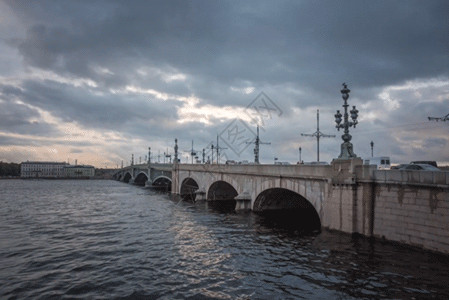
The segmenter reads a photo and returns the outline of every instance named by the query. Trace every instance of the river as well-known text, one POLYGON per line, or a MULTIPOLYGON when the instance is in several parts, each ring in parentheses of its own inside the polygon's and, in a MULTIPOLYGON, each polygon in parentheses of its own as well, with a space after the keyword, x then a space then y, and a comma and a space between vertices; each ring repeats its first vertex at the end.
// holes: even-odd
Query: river
POLYGON ((285 222, 251 213, 237 213, 225 206, 213 206, 206 203, 195 204, 173 200, 166 194, 119 182, 102 180, 0 180, 0 299, 449 299, 449 257, 431 252, 382 241, 371 241, 365 238, 325 230, 309 233, 283 225, 285 222))

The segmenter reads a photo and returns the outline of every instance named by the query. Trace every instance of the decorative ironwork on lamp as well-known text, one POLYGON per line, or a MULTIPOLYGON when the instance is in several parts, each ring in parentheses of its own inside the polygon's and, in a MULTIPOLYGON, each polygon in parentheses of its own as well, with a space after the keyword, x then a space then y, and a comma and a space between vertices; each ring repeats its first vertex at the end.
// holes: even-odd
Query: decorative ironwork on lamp
POLYGON ((358 157, 353 151, 353 146, 351 142, 352 137, 349 133, 349 127, 354 127, 355 128, 358 123, 357 119, 358 117, 358 111, 355 105, 349 113, 352 121, 349 120, 348 107, 347 101, 349 97, 350 90, 348 88, 346 83, 343 83, 343 89, 341 90, 342 96, 344 102, 343 106, 344 110, 343 116, 338 109, 337 112, 334 116, 335 116, 336 127, 339 131, 340 129, 344 129, 344 133, 342 136, 343 142, 341 145, 341 152, 338 158, 341 159, 348 159, 358 157))

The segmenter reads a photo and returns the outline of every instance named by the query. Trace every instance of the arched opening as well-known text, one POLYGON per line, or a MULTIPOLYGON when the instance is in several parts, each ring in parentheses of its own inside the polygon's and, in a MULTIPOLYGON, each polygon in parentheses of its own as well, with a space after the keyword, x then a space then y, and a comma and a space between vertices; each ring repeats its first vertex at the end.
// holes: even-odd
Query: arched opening
POLYGON ((194 179, 190 178, 185 178, 187 179, 184 179, 181 185, 180 194, 182 199, 186 201, 190 201, 194 202, 196 198, 196 194, 195 193, 199 188, 198 184, 197 183, 194 179))
POLYGON ((155 179, 152 184, 152 188, 154 188, 161 191, 167 192, 171 191, 171 186, 172 182, 169 178, 164 176, 160 176, 155 179))
POLYGON ((321 224, 319 216, 312 204, 298 193, 282 188, 271 188, 273 189, 268 189, 259 194, 254 202, 253 211, 259 213, 262 217, 261 221, 267 225, 279 226, 284 228, 302 232, 306 232, 319 231, 321 228, 321 224))
POLYGON ((126 183, 130 183, 129 182, 132 178, 131 174, 128 172, 127 172, 124 177, 123 181, 126 183))
POLYGON ((144 186, 145 186, 145 184, 148 179, 147 175, 144 173, 139 173, 135 179, 134 182, 135 185, 144 186))
POLYGON ((230 212, 230 211, 234 212, 236 204, 236 200, 234 199, 238 194, 235 188, 230 184, 224 181, 217 181, 212 184, 209 188, 207 195, 208 207, 221 212, 230 212))
POLYGON ((207 194, 207 200, 212 201, 233 200, 238 194, 234 187, 230 184, 224 181, 216 181, 211 185, 207 194))

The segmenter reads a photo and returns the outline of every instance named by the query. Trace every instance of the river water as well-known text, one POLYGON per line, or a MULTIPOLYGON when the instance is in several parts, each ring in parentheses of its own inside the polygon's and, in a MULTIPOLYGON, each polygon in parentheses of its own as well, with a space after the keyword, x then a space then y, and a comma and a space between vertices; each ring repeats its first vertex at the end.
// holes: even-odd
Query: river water
POLYGON ((296 229, 283 226, 281 222, 251 213, 236 213, 225 207, 212 207, 206 203, 196 204, 171 200, 168 195, 114 181, 90 180, 0 180, 0 299, 238 299, 449 299, 449 257, 433 253, 380 241, 373 242, 366 239, 336 232, 323 231, 305 234, 296 229))

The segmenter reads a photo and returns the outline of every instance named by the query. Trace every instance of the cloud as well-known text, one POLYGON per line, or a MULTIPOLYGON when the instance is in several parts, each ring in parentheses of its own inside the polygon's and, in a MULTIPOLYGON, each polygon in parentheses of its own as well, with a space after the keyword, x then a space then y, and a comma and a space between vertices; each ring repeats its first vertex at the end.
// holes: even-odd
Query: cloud
MULTIPOLYGON (((175 136, 186 149, 194 138, 197 145, 206 145, 236 117, 245 118, 245 109, 261 91, 265 92, 283 111, 282 116, 267 123, 262 132, 273 144, 262 151, 262 160, 272 161, 272 156, 281 156, 288 160, 297 160, 298 145, 303 145, 306 160, 316 159, 315 140, 299 137, 301 132, 311 133, 316 130, 316 109, 320 109, 322 132, 338 135, 335 139, 322 140, 321 150, 323 159, 330 160, 339 153, 339 135, 334 126, 333 113, 343 105, 339 91, 342 82, 347 82, 352 90, 349 102, 360 110, 360 124, 352 131, 355 152, 362 156, 370 154, 369 141, 374 140, 377 147, 397 160, 406 161, 423 154, 424 145, 429 144, 427 151, 438 160, 449 162, 449 158, 441 149, 447 150, 447 126, 426 121, 427 116, 447 115, 449 92, 449 79, 447 47, 449 40, 446 30, 449 7, 448 1, 344 2, 253 1, 239 2, 195 1, 99 1, 62 3, 51 1, 1 3, 2 32, 0 63, 1 69, 0 134, 19 134, 21 140, 44 143, 40 136, 55 138, 55 145, 65 145, 64 156, 72 149, 90 151, 104 152, 108 163, 128 158, 132 152, 146 152, 149 145, 162 150, 172 146, 175 136), (79 149, 75 144, 84 142, 92 144, 79 149)), ((252 153, 250 148, 243 156, 251 159, 252 153)))

